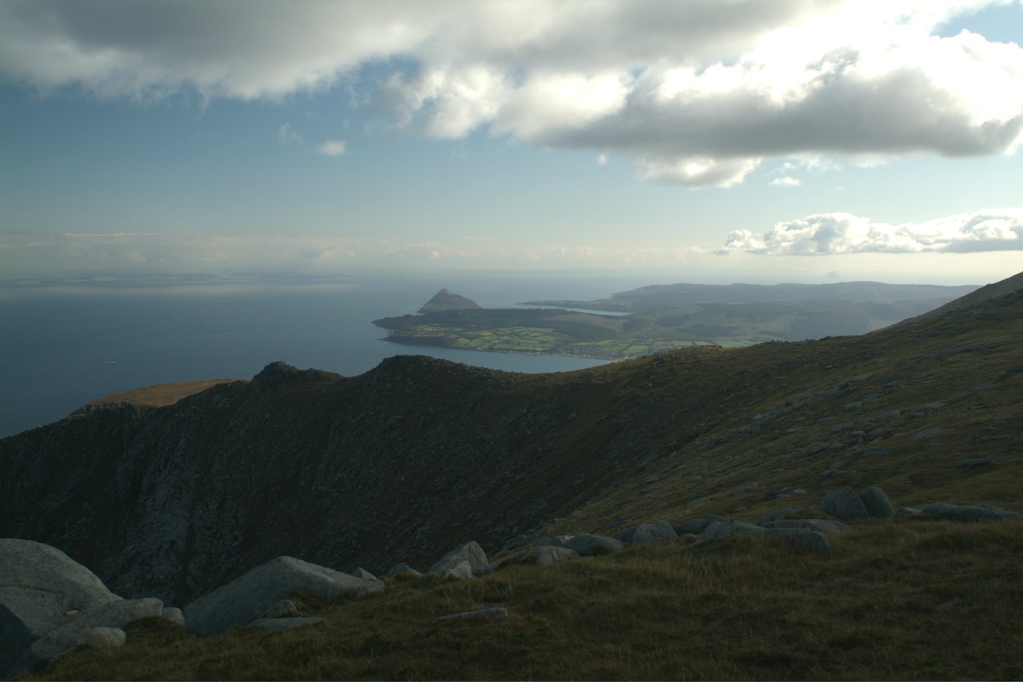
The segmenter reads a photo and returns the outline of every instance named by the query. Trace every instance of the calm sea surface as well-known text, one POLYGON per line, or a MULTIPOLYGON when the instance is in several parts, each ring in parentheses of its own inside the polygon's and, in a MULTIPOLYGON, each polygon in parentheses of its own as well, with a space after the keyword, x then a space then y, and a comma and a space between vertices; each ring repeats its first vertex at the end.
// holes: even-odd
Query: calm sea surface
POLYGON ((109 394, 158 383, 227 377, 250 378, 270 362, 282 360, 303 369, 313 367, 350 376, 369 371, 385 357, 402 354, 421 354, 489 368, 523 372, 569 371, 604 364, 596 360, 465 351, 397 345, 380 340, 387 332, 371 324, 377 318, 414 313, 442 287, 471 298, 485 307, 510 307, 525 300, 552 299, 590 300, 648 284, 663 283, 649 276, 545 275, 533 276, 485 276, 359 277, 329 280, 293 280, 143 285, 79 285, 23 287, 0 287, 0 437, 59 419, 92 400, 109 394))

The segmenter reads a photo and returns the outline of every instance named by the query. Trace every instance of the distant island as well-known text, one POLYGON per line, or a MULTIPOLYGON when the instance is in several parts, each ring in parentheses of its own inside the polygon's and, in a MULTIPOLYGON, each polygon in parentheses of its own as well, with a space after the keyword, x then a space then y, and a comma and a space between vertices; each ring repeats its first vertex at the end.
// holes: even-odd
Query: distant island
POLYGON ((785 284, 770 286, 741 284, 725 285, 681 284, 643 287, 596 301, 535 301, 522 304, 542 307, 501 309, 486 309, 467 298, 443 288, 414 315, 377 319, 372 323, 388 331, 387 342, 482 351, 572 356, 609 360, 625 359, 667 350, 710 345, 734 349, 768 341, 790 341, 865 333, 931 310, 975 290, 974 286, 901 285, 870 282, 852 282, 818 285, 785 284))

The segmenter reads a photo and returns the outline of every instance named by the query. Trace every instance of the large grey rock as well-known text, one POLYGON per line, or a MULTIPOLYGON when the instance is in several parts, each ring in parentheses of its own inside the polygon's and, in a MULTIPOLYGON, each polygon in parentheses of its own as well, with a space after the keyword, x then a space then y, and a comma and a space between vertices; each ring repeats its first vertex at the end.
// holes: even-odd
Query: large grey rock
POLYGON ((567 542, 571 540, 575 535, 559 535, 542 539, 540 543, 541 546, 550 546, 565 547, 567 542))
POLYGON ((626 544, 633 544, 633 539, 637 530, 641 526, 632 526, 616 533, 611 537, 626 544))
POLYGON ((368 571, 360 567, 350 573, 355 577, 370 580, 379 580, 377 577, 368 571))
POLYGON ((421 573, 403 562, 399 562, 386 572, 385 577, 389 579, 402 574, 406 574, 416 576, 421 576, 421 573))
POLYGON ((184 627, 185 624, 183 612, 178 608, 165 606, 161 613, 161 617, 184 627))
POLYGON ((663 520, 652 524, 642 524, 636 530, 631 541, 634 546, 646 544, 660 544, 678 537, 678 535, 670 524, 663 520))
POLYGON ((851 531, 852 527, 838 521, 812 519, 782 519, 759 524, 766 528, 804 528, 813 530, 825 534, 831 534, 851 531))
POLYGON ((709 524, 705 519, 700 518, 688 520, 672 527, 679 536, 687 534, 697 534, 703 531, 709 524))
POLYGON ((122 599, 109 591, 96 575, 58 549, 38 542, 16 539, 0 539, 0 678, 13 676, 13 666, 34 641, 49 632, 71 621, 76 614, 122 599))
POLYGON ((620 541, 613 538, 585 533, 573 536, 564 546, 574 551, 583 556, 592 556, 600 554, 614 553, 624 549, 624 544, 620 541))
POLYGON ((26 669, 32 669, 49 662, 87 642, 89 637, 89 633, 98 628, 110 628, 123 629, 129 624, 141 618, 162 616, 163 602, 154 598, 139 599, 113 601, 79 614, 60 627, 53 630, 34 642, 28 651, 24 653, 19 661, 20 666, 26 669))
POLYGON ((233 581, 194 601, 184 608, 186 627, 195 634, 208 635, 222 632, 234 625, 245 625, 259 618, 274 604, 300 590, 309 591, 324 599, 333 599, 344 593, 353 592, 360 595, 383 591, 383 582, 357 578, 347 574, 290 557, 279 557, 249 571, 233 581))
POLYGON ((83 643, 97 648, 110 647, 118 647, 122 646, 126 643, 127 637, 125 631, 119 628, 101 627, 90 630, 87 634, 83 643))
POLYGON ((869 516, 873 518, 892 518, 895 514, 895 510, 887 495, 881 488, 872 486, 867 488, 860 493, 859 496, 869 516))
POLYGON ((693 545, 704 544, 716 541, 733 534, 768 538, 787 542, 804 548, 828 552, 830 548, 824 535, 815 530, 803 528, 764 528, 756 525, 743 522, 715 522, 706 528, 693 545))
POLYGON ((468 563, 471 571, 482 567, 488 563, 486 554, 480 545, 473 540, 449 552, 431 567, 428 572, 432 574, 444 575, 448 571, 454 569, 463 561, 468 563))
POLYGON ((291 599, 283 599, 278 601, 274 604, 263 614, 263 618, 271 619, 289 617, 296 617, 300 615, 296 604, 291 599))
POLYGON ((570 558, 576 558, 580 555, 572 550, 565 547, 553 546, 541 546, 523 554, 524 559, 533 559, 536 566, 545 566, 570 558))
POLYGON ((753 524, 744 522, 722 521, 716 521, 707 526, 702 532, 693 544, 694 546, 718 540, 733 534, 760 535, 766 530, 753 524))
POLYGON ((443 571, 444 572, 439 574, 446 578, 453 578, 463 580, 470 580, 474 578, 473 569, 469 562, 465 560, 460 561, 454 566, 443 571))
POLYGON ((848 486, 837 491, 829 493, 823 499, 824 512, 842 521, 852 521, 870 518, 867 510, 859 496, 848 486))
POLYGON ((727 520, 716 514, 711 513, 702 518, 689 520, 673 527, 677 535, 692 534, 697 534, 701 532, 712 523, 717 522, 723 522, 727 520))
POLYGON ((757 520, 756 525, 763 526, 768 523, 781 520, 795 512, 794 508, 784 507, 770 512, 762 516, 757 520))
POLYGON ((991 505, 961 506, 944 503, 934 503, 920 506, 921 511, 942 516, 951 520, 961 522, 975 522, 1009 520, 1023 520, 1023 514, 1000 509, 991 505))

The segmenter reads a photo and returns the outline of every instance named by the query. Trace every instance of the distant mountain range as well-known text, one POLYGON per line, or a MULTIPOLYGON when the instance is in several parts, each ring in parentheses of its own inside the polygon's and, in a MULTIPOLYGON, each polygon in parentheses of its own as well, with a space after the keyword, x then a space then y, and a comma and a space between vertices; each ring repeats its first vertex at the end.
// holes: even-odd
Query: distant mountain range
POLYGON ((966 295, 979 287, 973 285, 953 286, 891 284, 867 281, 823 284, 818 285, 798 284, 760 285, 738 283, 729 285, 707 285, 684 283, 668 285, 652 285, 614 294, 610 298, 594 301, 532 301, 527 304, 622 312, 649 312, 667 308, 709 304, 804 303, 814 301, 845 301, 865 303, 892 303, 906 301, 947 301, 966 295))

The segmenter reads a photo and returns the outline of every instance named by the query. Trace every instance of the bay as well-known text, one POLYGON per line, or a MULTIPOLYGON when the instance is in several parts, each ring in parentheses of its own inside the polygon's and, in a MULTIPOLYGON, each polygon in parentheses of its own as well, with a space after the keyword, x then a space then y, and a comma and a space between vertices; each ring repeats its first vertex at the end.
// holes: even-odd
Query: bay
POLYGON ((158 383, 229 377, 250 378, 270 362, 281 360, 303 369, 313 367, 349 376, 362 374, 392 355, 424 355, 501 370, 531 373, 569 371, 605 364, 598 360, 404 346, 383 341, 386 331, 371 324, 376 318, 414 313, 443 287, 488 307, 511 307, 522 301, 546 299, 590 300, 670 278, 622 274, 553 274, 447 273, 434 275, 377 275, 324 279, 302 278, 153 284, 95 283, 0 287, 0 437, 57 420, 98 397, 158 383))

